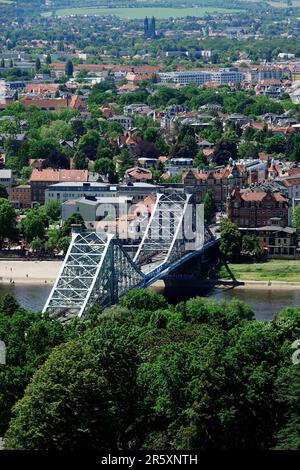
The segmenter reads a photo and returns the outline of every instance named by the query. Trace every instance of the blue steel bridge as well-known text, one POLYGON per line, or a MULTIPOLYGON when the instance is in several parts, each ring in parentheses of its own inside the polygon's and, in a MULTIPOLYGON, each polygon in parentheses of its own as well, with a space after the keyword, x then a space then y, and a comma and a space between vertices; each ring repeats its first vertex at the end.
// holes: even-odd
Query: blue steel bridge
POLYGON ((203 205, 196 205, 191 194, 174 193, 157 194, 156 201, 141 241, 134 256, 130 255, 119 238, 112 234, 104 232, 98 233, 94 231, 81 231, 72 234, 72 240, 60 271, 55 283, 44 307, 43 312, 48 311, 51 317, 59 319, 64 322, 76 316, 84 318, 91 306, 97 302, 104 306, 108 306, 118 303, 120 297, 134 287, 146 288, 158 280, 162 279, 194 257, 199 256, 218 242, 219 236, 214 233, 214 228, 209 228, 204 222, 203 205))

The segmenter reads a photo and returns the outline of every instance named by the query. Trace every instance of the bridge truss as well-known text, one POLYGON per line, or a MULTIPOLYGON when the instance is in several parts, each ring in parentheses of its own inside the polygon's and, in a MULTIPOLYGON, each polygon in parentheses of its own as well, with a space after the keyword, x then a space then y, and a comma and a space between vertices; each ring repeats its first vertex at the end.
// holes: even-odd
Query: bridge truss
POLYGON ((197 208, 192 202, 191 194, 173 193, 158 194, 150 219, 134 259, 129 256, 118 238, 111 234, 86 231, 72 234, 72 240, 59 274, 43 310, 48 311, 51 316, 66 321, 74 316, 85 317, 90 306, 97 302, 104 306, 108 306, 118 302, 119 298, 128 290, 135 287, 145 287, 185 261, 214 240, 214 236, 204 224, 203 206, 200 207, 200 215, 197 208))
POLYGON ((58 317, 65 321, 74 316, 82 317, 86 314, 90 306, 97 302, 107 306, 116 303, 121 295, 131 288, 140 286, 144 284, 144 275, 135 264, 116 238, 110 234, 91 232, 73 234, 72 241, 59 274, 43 310, 49 312, 52 317, 58 317))

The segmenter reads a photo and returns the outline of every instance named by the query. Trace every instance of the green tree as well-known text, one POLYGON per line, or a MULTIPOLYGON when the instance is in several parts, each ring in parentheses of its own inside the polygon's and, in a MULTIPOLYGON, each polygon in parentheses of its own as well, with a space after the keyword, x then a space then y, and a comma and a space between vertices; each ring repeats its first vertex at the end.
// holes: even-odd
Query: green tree
POLYGON ((0 199, 8 199, 8 195, 7 191, 6 186, 5 186, 1 184, 0 185, 0 199))
POLYGON ((270 153, 277 153, 275 154, 285 153, 286 145, 286 139, 282 136, 278 135, 278 136, 267 137, 264 143, 264 148, 265 152, 270 153))
POLYGON ((11 241, 16 239, 18 233, 16 227, 16 212, 11 204, 8 200, 4 198, 0 198, 0 248, 1 248, 5 239, 7 239, 11 241))
POLYGON ((5 315, 12 316, 19 307, 19 306, 14 297, 14 296, 9 293, 0 297, 0 315, 5 315))
POLYGON ((258 256, 262 254, 262 249, 257 238, 258 237, 253 236, 245 235, 242 238, 242 251, 247 254, 258 256))
POLYGON ((56 200, 52 200, 48 202, 47 202, 45 206, 45 212, 48 218, 52 221, 57 221, 60 219, 61 215, 62 208, 60 202, 56 200))
POLYGON ((207 159, 204 154, 202 150, 199 150, 196 155, 194 160, 195 164, 199 169, 207 167, 208 165, 207 159))
POLYGON ((94 171, 100 174, 105 175, 109 174, 110 173, 114 173, 115 171, 115 166, 112 160, 111 160, 107 158, 100 158, 95 161, 94 167, 94 171))
POLYGON ((73 62, 70 60, 69 59, 66 63, 65 70, 65 75, 68 77, 72 77, 73 75, 74 68, 73 66, 73 62))
POLYGON ((35 68, 36 72, 39 72, 41 68, 41 62, 39 57, 37 57, 35 63, 35 68))
POLYGON ((238 155, 240 158, 247 159, 254 159, 258 158, 258 150, 256 145, 250 142, 246 142, 244 143, 239 145, 238 150, 238 155))
POLYGON ((294 208, 292 215, 292 223, 295 228, 297 228, 297 230, 300 230, 300 205, 296 205, 294 208))
POLYGON ((234 223, 227 219, 222 219, 220 230, 221 236, 220 251, 224 257, 225 260, 230 259, 236 258, 240 255, 241 247, 241 237, 240 232, 238 228, 234 223))
POLYGON ((0 432, 3 436, 11 418, 11 411, 13 406, 23 395, 24 391, 35 371, 46 359, 54 346, 60 344, 63 340, 63 328, 59 321, 50 320, 47 316, 42 317, 41 314, 35 314, 24 310, 19 307, 11 295, 5 295, 0 300, 0 339, 5 342, 7 350, 6 365, 0 369, 0 412, 1 416, 0 425, 0 432))
POLYGON ((132 289, 124 295, 121 299, 121 305, 130 309, 135 310, 144 310, 153 311, 165 308, 167 305, 165 298, 162 295, 149 290, 136 289, 132 289))
POLYGON ((68 124, 66 123, 62 120, 58 120, 51 122, 49 126, 45 126, 41 128, 40 133, 41 137, 46 140, 49 139, 58 141, 61 140, 73 140, 74 138, 74 133, 72 127, 68 124))
POLYGON ((217 208, 216 207, 215 200, 213 194, 211 190, 210 190, 206 192, 206 193, 203 200, 204 208, 204 215, 205 219, 207 222, 211 222, 216 213, 217 208))
POLYGON ((44 241, 45 235, 46 223, 47 223, 44 217, 42 217, 41 212, 37 210, 32 210, 27 214, 26 218, 22 220, 21 227, 22 231, 27 242, 31 243, 33 239, 38 238, 44 241))
POLYGON ((75 154, 73 160, 75 169, 87 169, 88 167, 88 163, 87 158, 85 154, 82 150, 78 150, 75 154))
POLYGON ((40 252, 44 247, 44 240, 38 237, 35 237, 31 242, 31 246, 33 250, 33 251, 40 252))
POLYGON ((61 230, 61 235, 62 237, 69 236, 71 235, 72 227, 72 225, 80 225, 84 230, 85 226, 84 221, 80 213, 75 213, 70 216, 70 217, 66 219, 63 226, 61 230))
POLYGON ((276 393, 280 404, 285 411, 285 415, 281 429, 278 431, 277 438, 276 450, 300 450, 300 373, 299 366, 295 365, 291 365, 291 366, 284 368, 279 375, 276 385, 276 393))

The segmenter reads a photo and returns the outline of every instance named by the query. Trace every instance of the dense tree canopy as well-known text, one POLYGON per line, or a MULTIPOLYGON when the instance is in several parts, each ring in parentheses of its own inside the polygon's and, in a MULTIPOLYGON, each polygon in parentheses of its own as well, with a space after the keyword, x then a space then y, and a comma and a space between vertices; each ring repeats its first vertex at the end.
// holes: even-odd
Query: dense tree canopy
MULTIPOLYGON (((23 336, 25 327, 27 347, 35 348, 21 357, 32 365, 32 359, 38 366, 42 356, 47 360, 35 373, 23 397, 14 408, 13 417, 5 438, 6 449, 128 449, 246 449, 299 448, 298 420, 299 400, 299 377, 291 363, 291 344, 300 334, 300 309, 285 309, 270 322, 256 322, 251 308, 239 301, 221 302, 203 298, 196 298, 174 306, 168 305, 163 297, 150 291, 134 290, 122 298, 122 305, 103 310, 96 308, 90 318, 84 321, 73 320, 63 330, 56 322, 45 320, 41 344, 41 323, 37 315, 35 324, 20 326, 19 317, 29 315, 17 308, 10 299, 7 309, 1 307, 0 323, 1 335, 5 338, 9 331, 23 336), (60 341, 64 343, 49 354, 49 346, 60 341), (288 386, 291 393, 286 396, 284 390, 288 386), (16 333, 9 322, 17 328, 16 333), (33 343, 33 330, 36 335, 33 343)), ((7 395, 8 383, 2 380, 2 404, 11 403, 6 408, 6 417, 10 414, 11 405, 23 392, 27 379, 22 378, 18 395, 7 395)), ((11 343, 17 358, 21 352, 11 343)), ((21 362, 18 367, 23 371, 25 362, 21 362)))

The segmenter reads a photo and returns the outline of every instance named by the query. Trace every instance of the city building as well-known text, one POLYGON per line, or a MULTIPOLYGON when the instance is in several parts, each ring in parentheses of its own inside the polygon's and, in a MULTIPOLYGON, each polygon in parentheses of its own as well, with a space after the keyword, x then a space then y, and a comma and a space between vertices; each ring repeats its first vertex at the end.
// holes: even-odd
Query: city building
POLYGON ((145 168, 135 167, 133 168, 127 169, 124 176, 124 180, 126 183, 131 182, 152 182, 152 172, 145 168))
POLYGON ((115 185, 107 183, 91 182, 60 182, 48 186, 45 192, 45 202, 55 199, 63 203, 70 199, 77 199, 88 196, 95 197, 109 197, 128 196, 128 195, 133 197, 133 203, 140 201, 150 194, 158 192, 161 186, 148 183, 139 183, 117 184, 115 185))
POLYGON ((126 116, 118 115, 114 115, 107 120, 111 121, 116 122, 120 124, 124 127, 125 130, 130 130, 132 127, 132 120, 130 117, 126 116))
POLYGON ((253 68, 245 72, 245 79, 250 82, 259 82, 267 80, 280 80, 284 78, 291 78, 291 73, 289 69, 280 67, 268 66, 261 66, 253 68))
POLYGON ((89 177, 88 170, 61 170, 47 169, 43 170, 35 169, 32 172, 30 180, 31 193, 32 197, 32 203, 36 202, 41 204, 45 204, 45 192, 49 186, 55 183, 63 182, 63 184, 70 182, 87 182, 89 177))
POLYGON ((270 224, 262 227, 244 228, 240 228, 240 231, 243 236, 247 235, 256 237, 264 253, 270 258, 282 258, 291 259, 300 258, 297 250, 298 246, 297 235, 297 231, 295 228, 282 225, 281 220, 275 217, 269 220, 270 224))
POLYGON ((178 83, 182 85, 186 85, 191 83, 195 83, 199 85, 204 85, 205 83, 226 84, 230 84, 241 83, 244 79, 244 74, 236 68, 231 67, 221 69, 209 71, 210 70, 188 71, 166 72, 162 72, 158 74, 159 78, 161 82, 171 82, 178 83))
POLYGON ((15 179, 15 174, 12 170, 8 169, 0 169, 0 185, 6 186, 5 187, 6 189, 9 195, 10 195, 11 189, 14 183, 15 179))
POLYGON ((235 187, 242 187, 246 185, 248 180, 248 177, 246 169, 244 165, 235 164, 231 164, 223 168, 212 170, 202 170, 199 172, 189 171, 183 175, 183 184, 185 192, 190 192, 196 195, 196 202, 202 202, 207 192, 211 191, 216 202, 221 210, 225 208, 228 192, 235 187))
POLYGON ((244 189, 234 188, 227 198, 227 212, 228 218, 238 226, 242 228, 245 227, 263 227, 271 224, 271 219, 278 218, 278 219, 282 225, 287 226, 289 222, 289 199, 278 191, 273 192, 269 189, 263 190, 259 188, 256 189, 252 188, 244 189))
POLYGON ((62 219, 65 220, 74 213, 79 213, 85 222, 90 222, 102 220, 106 218, 110 220, 119 218, 120 214, 127 214, 129 207, 132 203, 133 197, 128 195, 124 196, 118 195, 117 197, 111 196, 104 196, 98 197, 92 196, 88 196, 74 200, 71 199, 62 204, 62 219))
POLYGON ((10 195, 10 200, 14 207, 17 208, 30 208, 32 203, 31 196, 31 186, 29 185, 17 185, 19 186, 14 186, 11 188, 10 195))

